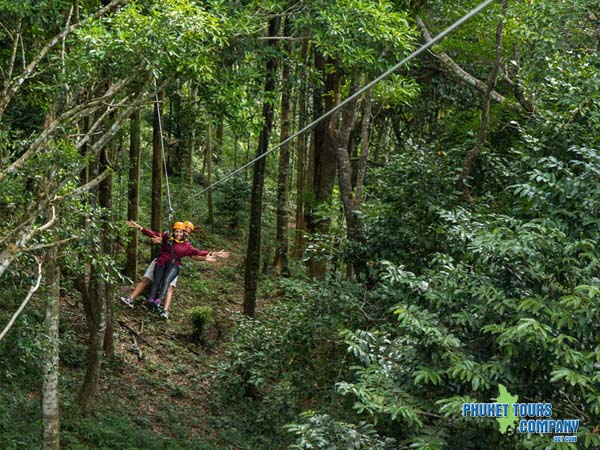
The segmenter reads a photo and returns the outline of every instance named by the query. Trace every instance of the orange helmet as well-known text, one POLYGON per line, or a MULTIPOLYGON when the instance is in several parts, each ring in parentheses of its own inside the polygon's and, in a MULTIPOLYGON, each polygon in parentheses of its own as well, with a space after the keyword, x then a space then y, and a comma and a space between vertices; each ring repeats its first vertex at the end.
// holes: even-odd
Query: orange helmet
POLYGON ((194 224, 193 223, 189 221, 185 221, 184 224, 184 225, 186 228, 190 228, 192 232, 195 230, 194 224))
POLYGON ((173 230, 181 230, 185 231, 185 226, 183 222, 175 222, 173 225, 173 230))

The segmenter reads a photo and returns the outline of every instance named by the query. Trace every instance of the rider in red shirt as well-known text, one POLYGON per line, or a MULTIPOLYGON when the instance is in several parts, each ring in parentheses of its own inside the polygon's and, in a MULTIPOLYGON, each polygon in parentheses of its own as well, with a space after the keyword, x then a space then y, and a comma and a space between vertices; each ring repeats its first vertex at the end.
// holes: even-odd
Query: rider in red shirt
POLYGON ((181 222, 176 222, 173 226, 173 233, 159 233, 145 228, 141 228, 141 232, 150 237, 162 237, 162 243, 160 251, 160 255, 156 260, 156 266, 154 270, 154 279, 149 293, 148 300, 158 306, 162 303, 169 285, 174 278, 178 275, 180 263, 182 258, 188 256, 206 256, 210 253, 194 248, 185 237, 185 225, 181 222))

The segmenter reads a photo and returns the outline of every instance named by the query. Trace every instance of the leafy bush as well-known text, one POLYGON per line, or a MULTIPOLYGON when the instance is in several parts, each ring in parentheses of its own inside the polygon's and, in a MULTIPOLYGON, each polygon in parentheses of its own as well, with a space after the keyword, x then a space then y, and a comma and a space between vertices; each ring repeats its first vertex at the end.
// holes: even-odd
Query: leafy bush
POLYGON ((219 215, 231 229, 237 228, 246 216, 247 212, 246 205, 249 199, 251 189, 249 181, 245 180, 241 177, 231 177, 216 188, 215 197, 215 210, 218 211, 219 215))
POLYGON ((396 448, 394 439, 381 439, 371 424, 362 422, 357 425, 337 421, 327 414, 317 414, 310 411, 301 415, 303 423, 287 425, 285 428, 296 435, 296 442, 289 448, 300 449, 306 449, 325 448, 333 450, 340 449, 365 449, 380 450, 396 448))
POLYGON ((369 306, 363 304, 362 289, 348 281, 333 279, 323 284, 311 284, 296 280, 280 280, 280 286, 285 293, 282 299, 268 308, 260 319, 241 318, 233 334, 224 359, 218 364, 214 386, 214 406, 221 413, 229 408, 239 411, 240 404, 244 404, 246 434, 263 438, 258 447, 278 448, 289 441, 289 436, 282 432, 283 425, 295 421, 298 414, 316 403, 326 408, 341 400, 334 390, 334 380, 348 370, 345 363, 343 342, 338 332, 342 328, 363 326, 367 319, 364 310, 369 310, 369 306))
MULTIPOLYGON (((351 380, 337 383, 338 392, 354 400, 353 408, 361 417, 374 423, 381 432, 415 448, 527 448, 547 446, 547 436, 501 435, 494 421, 463 419, 459 413, 462 402, 487 402, 496 397, 498 384, 502 383, 523 401, 551 402, 562 418, 579 418, 584 423, 597 423, 600 417, 600 380, 597 376, 596 356, 598 351, 597 319, 600 315, 600 279, 596 278, 600 258, 594 242, 584 238, 572 239, 552 220, 519 221, 511 217, 472 214, 460 209, 441 215, 447 222, 444 236, 454 252, 434 255, 423 275, 417 275, 399 266, 388 264, 382 277, 381 294, 397 300, 392 310, 397 319, 370 330, 362 329, 343 332, 349 352, 357 362, 351 380), (476 436, 476 445, 466 447, 467 436, 476 436)), ((600 439, 584 426, 580 434, 587 446, 599 445, 600 439)))
POLYGON ((194 326, 194 336, 196 340, 201 341, 203 338, 204 329, 212 323, 212 319, 213 309, 207 306, 195 306, 189 310, 189 316, 194 326))

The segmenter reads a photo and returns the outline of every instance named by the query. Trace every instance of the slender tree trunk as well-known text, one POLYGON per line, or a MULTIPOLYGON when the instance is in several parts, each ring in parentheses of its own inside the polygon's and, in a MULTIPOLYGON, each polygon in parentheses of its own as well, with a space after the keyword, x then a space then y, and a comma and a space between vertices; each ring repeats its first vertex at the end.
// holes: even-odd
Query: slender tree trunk
POLYGON ((237 170, 238 166, 238 154, 239 148, 238 137, 236 134, 234 137, 234 146, 233 165, 234 165, 233 169, 236 170, 237 170))
POLYGON ((249 176, 249 172, 250 168, 247 165, 248 164, 250 160, 251 146, 251 135, 249 132, 248 136, 246 148, 246 165, 245 172, 244 170, 245 175, 245 179, 248 180, 249 176))
POLYGON ((354 208, 360 208, 362 201, 362 194, 368 161, 370 153, 371 129, 372 104, 371 95, 371 91, 369 90, 364 95, 364 108, 361 129, 361 152, 358 163, 354 197, 354 208))
MULTIPOLYGON (((153 132, 153 149, 152 172, 152 191, 151 214, 151 228, 156 231, 162 231, 162 189, 163 167, 163 143, 161 137, 162 120, 163 116, 164 91, 158 92, 158 102, 155 102, 154 107, 153 132)), ((153 255, 159 254, 159 245, 153 245, 153 255)))
MULTIPOLYGON (((261 230, 262 198, 264 182, 265 158, 261 158, 254 165, 254 171, 251 201, 250 221, 245 274, 245 292, 243 313, 251 317, 255 317, 257 281, 260 264, 260 244, 261 230)), ((267 59, 265 86, 265 101, 263 105, 263 126, 260 133, 257 151, 257 157, 263 155, 268 149, 270 135, 273 121, 274 109, 272 102, 270 101, 271 93, 275 90, 277 74, 277 56, 272 56, 267 59)), ((280 17, 274 17, 269 22, 269 36, 274 37, 278 35, 280 23, 280 17)), ((272 54, 274 54, 276 44, 274 38, 266 44, 273 48, 272 54)))
POLYGON ((190 80, 190 89, 191 111, 192 118, 191 119, 191 129, 190 146, 188 158, 187 163, 187 180, 188 188, 191 189, 193 185, 193 158, 195 150, 196 142, 196 88, 194 83, 190 80))
MULTIPOLYGON (((80 172, 79 181, 79 185, 85 185, 89 180, 89 165, 85 165, 80 172)), ((89 117, 87 117, 81 121, 80 124, 82 130, 82 134, 86 134, 88 131, 90 126, 89 121, 89 117)), ((88 155, 89 146, 87 143, 81 146, 80 155, 84 158, 88 155)))
POLYGON ((503 24, 503 17, 508 6, 508 0, 503 0, 502 9, 502 17, 497 24, 496 33, 496 44, 494 64, 488 78, 487 87, 482 104, 482 119, 480 135, 475 145, 467 154, 464 161, 463 167, 459 181, 459 186, 462 192, 462 199, 470 205, 473 201, 471 189, 469 185, 469 178, 474 167, 477 159, 483 148, 489 134, 489 123, 491 94, 494 90, 496 85, 502 58, 503 24))
MULTIPOLYGON (((112 175, 108 175, 99 185, 99 205, 102 209, 102 214, 103 218, 101 235, 102 243, 102 251, 104 256, 110 258, 114 258, 113 246, 114 238, 111 228, 112 219, 112 175)), ((99 294, 100 300, 105 306, 106 311, 105 318, 105 329, 103 346, 105 354, 110 358, 114 357, 113 322, 113 310, 114 290, 112 284, 104 281, 102 284, 103 289, 99 294)), ((101 172, 110 169, 110 160, 114 158, 114 145, 110 144, 104 148, 100 156, 100 168, 101 172)))
MULTIPOLYGON (((520 73, 521 60, 520 55, 520 49, 519 45, 516 41, 513 45, 513 57, 512 64, 510 66, 510 74, 513 79, 511 83, 515 97, 519 103, 528 113, 535 114, 536 112, 536 105, 531 96, 527 96, 524 91, 520 73)), ((597 34, 600 38, 600 33, 597 34)))
MULTIPOLYGON (((338 179, 340 194, 342 201, 347 228, 347 239, 349 243, 359 249, 364 240, 361 221, 359 213, 361 204, 362 188, 365 174, 369 148, 369 129, 371 110, 370 91, 364 96, 364 112, 361 127, 361 157, 357 166, 355 187, 351 186, 353 177, 351 163, 348 151, 348 141, 355 122, 357 106, 356 102, 352 102, 344 109, 342 124, 336 135, 336 153, 338 168, 338 179)), ((366 262, 364 256, 355 250, 349 259, 347 272, 349 276, 355 271, 360 274, 366 272, 366 262)), ((357 88, 354 83, 351 89, 357 88)))
POLYGON ((44 326, 47 339, 47 346, 43 356, 42 415, 43 421, 43 450, 58 450, 60 446, 59 393, 59 328, 60 306, 60 269, 57 261, 58 257, 57 247, 51 247, 46 264, 46 273, 48 288, 46 306, 46 314, 44 326))
POLYGON ((222 157, 223 148, 224 144, 224 118, 222 114, 219 119, 219 123, 217 127, 216 134, 216 151, 214 152, 217 156, 217 158, 221 156, 222 157))
MULTIPOLYGON (((184 136, 182 124, 183 120, 181 86, 181 81, 177 80, 176 86, 170 98, 169 105, 172 112, 169 116, 173 119, 168 124, 172 124, 169 128, 173 134, 174 145, 168 145, 167 150, 169 154, 169 174, 174 175, 181 175, 183 172, 183 164, 187 158, 187 154, 184 136)), ((164 129, 164 121, 163 126, 164 129)))
MULTIPOLYGON (((99 274, 100 268, 92 264, 89 268, 86 284, 81 278, 75 279, 76 285, 82 296, 82 301, 86 315, 88 334, 88 351, 86 369, 83 382, 77 400, 78 409, 83 413, 87 413, 91 411, 94 398, 98 388, 103 352, 104 335, 106 328, 106 306, 104 294, 104 285, 99 274)), ((90 163, 90 178, 94 178, 98 172, 98 161, 93 159, 90 163)), ((94 188, 94 195, 91 200, 95 207, 98 203, 98 188, 94 188)), ((97 250, 102 251, 102 247, 97 250)))
POLYGON ((89 285, 86 292, 82 295, 88 326, 89 333, 88 340, 88 355, 85 376, 78 398, 77 402, 79 410, 83 413, 87 413, 91 411, 92 405, 98 388, 103 352, 104 335, 106 330, 106 307, 103 294, 104 288, 102 283, 99 278, 98 268, 91 267, 89 278, 89 285))
MULTIPOLYGON (((288 206, 289 188, 288 184, 289 174, 289 142, 280 147, 279 154, 279 166, 277 196, 276 250, 273 264, 275 271, 279 274, 289 275, 288 262, 288 206)), ((290 136, 291 126, 291 69, 289 60, 287 58, 283 64, 282 73, 281 120, 281 124, 280 141, 282 142, 290 136)), ((291 35, 291 29, 289 19, 286 19, 284 30, 285 37, 291 35)), ((289 56, 293 51, 293 45, 292 41, 288 41, 286 51, 289 56)))
MULTIPOLYGON (((308 224, 310 234, 324 236, 329 232, 330 218, 316 215, 315 211, 331 203, 336 171, 336 151, 333 139, 338 114, 334 114, 315 127, 314 138, 314 173, 313 186, 314 202, 311 209, 308 224)), ((341 75, 336 69, 325 74, 325 92, 314 101, 315 117, 330 109, 339 102, 341 87, 341 75), (324 98, 325 107, 321 106, 324 98)), ((308 272, 311 279, 323 279, 326 269, 325 261, 314 257, 309 260, 309 268, 308 272)), ((327 66, 334 65, 335 61, 331 60, 326 63, 323 57, 316 50, 315 55, 315 66, 323 75, 327 66)))
MULTIPOLYGON (((342 119, 340 126, 335 133, 335 140, 336 156, 338 171, 338 181, 347 227, 347 237, 350 241, 357 233, 357 217, 353 209, 352 176, 352 169, 348 149, 350 136, 356 120, 357 110, 357 101, 355 100, 347 105, 343 112, 342 119)), ((356 91, 357 84, 353 81, 351 87, 352 92, 356 91)))
MULTIPOLYGON (((207 128, 206 145, 205 151, 207 174, 207 184, 209 187, 212 183, 212 127, 210 123, 207 128)), ((208 224, 214 227, 214 216, 213 209, 212 192, 212 188, 207 189, 207 198, 208 220, 208 224)))
MULTIPOLYGON (((137 222, 139 219, 139 194, 140 172, 141 125, 141 115, 139 109, 131 115, 130 121, 130 140, 129 163, 128 198, 128 207, 127 218, 137 222)), ((126 275, 133 280, 137 279, 138 265, 137 257, 138 249, 138 234, 137 230, 132 229, 129 233, 130 239, 127 249, 126 275)))
MULTIPOLYGON (((307 137, 311 134, 303 134, 297 138, 297 162, 296 193, 295 232, 294 256, 299 257, 304 253, 306 227, 304 206, 305 202, 305 196, 306 160, 306 151, 307 137)), ((308 84, 305 79, 301 76, 301 84, 298 102, 299 104, 299 121, 298 128, 301 129, 306 126, 308 116, 307 111, 308 84)), ((301 60, 304 64, 304 66, 308 66, 308 39, 304 39, 301 50, 301 60)))

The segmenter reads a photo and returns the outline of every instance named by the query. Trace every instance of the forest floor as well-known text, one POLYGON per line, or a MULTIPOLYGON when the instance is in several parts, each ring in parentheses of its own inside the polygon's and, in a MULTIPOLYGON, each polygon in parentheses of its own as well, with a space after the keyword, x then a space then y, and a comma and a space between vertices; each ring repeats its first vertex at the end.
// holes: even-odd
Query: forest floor
MULTIPOLYGON (((208 248, 215 250, 225 248, 230 251, 230 259, 219 259, 214 263, 199 263, 188 260, 183 263, 170 311, 170 319, 166 320, 144 306, 145 300, 139 296, 133 309, 121 304, 117 297, 130 293, 133 286, 119 286, 115 292, 114 319, 115 358, 104 363, 94 419, 89 423, 67 418, 66 427, 68 443, 70 427, 73 433, 74 443, 87 445, 80 438, 89 435, 88 445, 112 447, 132 445, 132 449, 142 445, 154 448, 226 448, 228 439, 219 435, 219 418, 211 415, 210 405, 211 383, 216 364, 223 358, 223 347, 236 320, 241 317, 243 298, 243 244, 238 241, 227 240, 213 243, 208 248), (213 320, 200 342, 194 338, 194 329, 188 311, 197 305, 210 306, 213 310, 213 320), (141 443, 134 429, 145 436, 141 443), (126 440, 123 434, 131 434, 126 440)), ((81 302, 63 302, 62 320, 68 321, 75 338, 63 350, 62 361, 64 382, 73 384, 72 394, 67 394, 67 403, 72 402, 84 375, 86 322, 81 302)))

